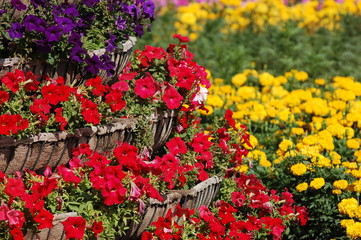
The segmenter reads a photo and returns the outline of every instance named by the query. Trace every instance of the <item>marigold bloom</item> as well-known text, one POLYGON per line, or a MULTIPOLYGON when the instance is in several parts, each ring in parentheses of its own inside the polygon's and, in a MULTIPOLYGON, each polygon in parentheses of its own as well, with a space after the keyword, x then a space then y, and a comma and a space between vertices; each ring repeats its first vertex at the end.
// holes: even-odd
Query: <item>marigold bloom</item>
POLYGON ((325 185, 325 181, 324 178, 320 177, 322 178, 317 178, 313 179, 310 183, 310 187, 316 190, 317 190, 321 188, 325 185))
POLYGON ((296 186, 296 190, 299 192, 303 192, 303 191, 307 190, 308 186, 308 183, 304 182, 302 183, 301 183, 296 186))
POLYGON ((357 211, 359 204, 358 205, 358 200, 354 198, 348 198, 346 199, 342 199, 340 203, 338 205, 338 209, 340 213, 348 216, 352 218, 353 217, 355 216, 355 211, 357 211))
POLYGON ((346 180, 338 180, 334 181, 333 185, 336 189, 340 189, 342 190, 346 189, 348 185, 348 181, 346 180))
POLYGON ((300 176, 306 173, 307 169, 306 165, 302 163, 298 163, 293 165, 292 165, 290 170, 291 170, 292 173, 297 176, 300 176))

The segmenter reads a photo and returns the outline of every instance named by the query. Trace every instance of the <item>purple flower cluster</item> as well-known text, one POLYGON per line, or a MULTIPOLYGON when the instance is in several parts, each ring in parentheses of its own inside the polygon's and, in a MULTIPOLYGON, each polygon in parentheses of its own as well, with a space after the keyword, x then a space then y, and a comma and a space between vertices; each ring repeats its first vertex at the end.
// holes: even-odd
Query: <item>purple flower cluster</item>
POLYGON ((151 23, 154 19, 155 6, 152 0, 93 0, 71 1, 43 0, 31 0, 27 5, 21 0, 12 0, 0 7, 0 22, 9 23, 0 26, 0 30, 8 33, 9 38, 4 38, 0 39, 0 53, 4 52, 8 53, 10 58, 15 53, 25 58, 32 58, 39 55, 39 50, 46 59, 62 59, 67 58, 83 67, 84 71, 92 74, 96 74, 101 70, 106 70, 110 75, 114 70, 115 64, 111 61, 108 53, 114 51, 131 36, 142 37, 145 28, 149 29, 151 23), (107 52, 101 56, 89 55, 89 51, 94 50, 99 48, 106 48, 107 52), (14 13, 14 9, 23 13, 19 18, 10 17, 14 13), (4 50, 4 46, 9 48, 4 50))

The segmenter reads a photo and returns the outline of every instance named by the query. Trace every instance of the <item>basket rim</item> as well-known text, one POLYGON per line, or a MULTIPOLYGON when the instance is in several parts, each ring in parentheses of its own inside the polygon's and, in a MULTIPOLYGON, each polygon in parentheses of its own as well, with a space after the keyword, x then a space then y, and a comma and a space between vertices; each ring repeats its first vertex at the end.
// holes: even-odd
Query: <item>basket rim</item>
POLYGON ((89 126, 77 129, 74 130, 74 133, 70 133, 65 131, 51 132, 44 132, 28 136, 28 137, 17 139, 16 136, 0 136, 0 144, 1 148, 8 147, 12 147, 23 144, 31 144, 37 142, 55 142, 60 140, 64 140, 68 138, 72 138, 89 137, 96 135, 103 135, 115 132, 115 131, 129 129, 134 129, 136 126, 136 120, 128 118, 118 118, 113 120, 111 123, 103 125, 89 126))

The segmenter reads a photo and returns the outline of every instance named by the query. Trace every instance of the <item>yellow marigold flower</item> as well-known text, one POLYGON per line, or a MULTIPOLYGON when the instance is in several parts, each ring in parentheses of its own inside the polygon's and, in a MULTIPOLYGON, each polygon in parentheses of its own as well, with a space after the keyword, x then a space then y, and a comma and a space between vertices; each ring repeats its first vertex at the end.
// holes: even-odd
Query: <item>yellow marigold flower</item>
POLYGON ((257 94, 256 96, 256 91, 255 87, 248 86, 244 86, 240 88, 237 91, 237 95, 241 97, 241 98, 245 100, 252 99, 256 98, 257 94))
POLYGON ((340 221, 341 226, 345 228, 350 225, 354 224, 356 222, 352 219, 344 219, 340 221))
POLYGON ((296 190, 299 192, 303 192, 303 191, 307 190, 308 186, 308 183, 304 182, 302 183, 301 183, 296 186, 296 190))
POLYGON ((260 159, 259 163, 260 163, 261 166, 266 167, 271 167, 272 165, 272 163, 266 159, 260 159))
POLYGON ((359 205, 357 199, 353 198, 345 198, 347 199, 342 199, 340 203, 338 205, 338 209, 341 214, 346 215, 352 218, 353 217, 355 216, 355 211, 357 211, 359 205))
POLYGON ((361 171, 359 168, 358 170, 354 169, 355 170, 351 170, 351 175, 356 178, 361 178, 361 171))
POLYGON ((332 190, 332 193, 336 195, 338 195, 342 193, 342 191, 338 189, 334 190, 332 190))
POLYGON ((357 169, 358 167, 356 162, 351 162, 345 161, 347 162, 342 162, 342 165, 348 169, 357 169))
POLYGON ((355 222, 354 224, 350 225, 346 228, 346 232, 347 236, 351 238, 352 239, 359 239, 361 236, 361 222, 355 222))
POLYGON ((331 160, 321 155, 320 155, 318 159, 317 164, 320 167, 329 167, 333 166, 331 164, 331 160))
POLYGON ((219 86, 220 86, 224 83, 224 79, 220 78, 216 78, 213 80, 214 84, 214 85, 219 86))
POLYGON ((340 155, 336 152, 335 151, 331 151, 329 154, 332 160, 332 163, 336 165, 341 164, 341 155, 340 155))
POLYGON ((298 71, 300 72, 296 72, 294 75, 295 79, 299 81, 303 81, 302 82, 307 80, 308 79, 308 75, 307 73, 303 71, 298 71))
POLYGON ((356 159, 356 161, 359 163, 361 163, 361 150, 358 150, 354 152, 354 156, 358 157, 356 159))
POLYGON ((235 86, 240 86, 244 85, 244 84, 247 80, 247 76, 243 73, 239 73, 235 75, 234 75, 231 80, 232 84, 235 86))
POLYGON ((274 83, 274 76, 269 73, 265 72, 259 75, 259 81, 262 86, 272 86, 274 83))
POLYGON ((238 166, 234 169, 237 171, 243 173, 247 173, 249 168, 247 165, 243 164, 238 166))
POLYGON ((292 165, 290 169, 293 174, 297 176, 300 176, 306 173, 307 169, 306 165, 302 163, 299 163, 292 165))
POLYGON ((206 102, 207 102, 207 104, 212 106, 220 108, 224 105, 224 101, 222 100, 220 96, 216 95, 209 95, 206 102))
POLYGON ((348 185, 348 181, 346 180, 338 180, 334 181, 333 185, 336 189, 340 189, 342 190, 346 189, 348 185))
POLYGON ((316 135, 307 135, 309 136, 305 136, 302 140, 303 143, 307 145, 314 145, 318 143, 318 139, 316 135))
POLYGON ((353 191, 358 192, 356 193, 361 193, 361 181, 359 180, 357 181, 356 181, 352 183, 353 187, 353 191))
POLYGON ((320 177, 322 178, 317 178, 313 179, 310 183, 310 187, 316 190, 317 190, 321 188, 325 185, 325 181, 324 178, 320 177))
POLYGON ((314 80, 314 81, 316 85, 325 85, 325 81, 326 83, 325 79, 319 78, 317 79, 314 80))
POLYGON ((343 89, 339 89, 341 88, 337 89, 336 88, 335 93, 334 92, 336 98, 341 100, 344 101, 350 101, 355 99, 356 98, 355 94, 351 91, 343 89))
POLYGON ((298 135, 303 135, 305 133, 303 128, 298 127, 296 128, 292 128, 291 132, 293 133, 291 134, 298 135))
POLYGON ((279 145, 279 149, 283 151, 284 152, 285 152, 290 149, 294 147, 294 142, 293 144, 292 140, 290 140, 284 139, 286 140, 282 140, 282 141, 279 145))
POLYGON ((360 143, 359 139, 357 139, 351 138, 353 139, 348 139, 346 143, 347 147, 351 149, 356 149, 360 148, 360 143))

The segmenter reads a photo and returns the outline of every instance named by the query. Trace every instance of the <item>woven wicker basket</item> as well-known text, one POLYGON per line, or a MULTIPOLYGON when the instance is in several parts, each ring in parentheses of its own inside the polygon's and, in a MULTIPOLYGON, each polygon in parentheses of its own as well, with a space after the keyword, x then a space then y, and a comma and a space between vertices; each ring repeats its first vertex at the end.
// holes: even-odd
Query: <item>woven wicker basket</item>
POLYGON ((152 144, 153 145, 149 146, 152 152, 153 153, 160 149, 168 140, 174 128, 177 121, 178 114, 177 111, 173 110, 165 110, 167 111, 157 112, 156 110, 150 118, 150 128, 152 131, 152 144))
POLYGON ((72 149, 78 146, 82 143, 88 143, 91 149, 104 153, 111 152, 117 145, 117 141, 125 141, 130 142, 133 137, 132 131, 136 125, 136 121, 131 119, 117 119, 111 124, 100 126, 85 127, 77 130, 72 134, 66 132, 46 133, 42 133, 26 138, 20 140, 12 137, 0 137, 0 170, 8 174, 27 169, 41 172, 47 165, 54 168, 61 164, 66 164, 72 156, 72 149))
MULTIPOLYGON (((223 179, 215 176, 198 184, 190 190, 173 190, 163 197, 165 201, 161 202, 155 199, 150 199, 146 206, 145 211, 140 222, 136 223, 132 222, 128 231, 127 234, 121 237, 117 237, 116 240, 131 240, 140 239, 141 235, 148 226, 153 222, 157 221, 159 217, 165 217, 169 209, 175 210, 178 203, 183 208, 193 208, 199 211, 199 207, 203 205, 209 206, 218 194, 223 179)), ((174 220, 179 224, 181 224, 182 219, 176 217, 174 220)))

